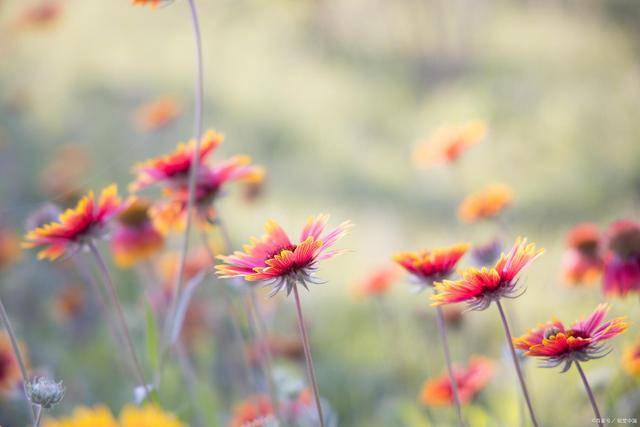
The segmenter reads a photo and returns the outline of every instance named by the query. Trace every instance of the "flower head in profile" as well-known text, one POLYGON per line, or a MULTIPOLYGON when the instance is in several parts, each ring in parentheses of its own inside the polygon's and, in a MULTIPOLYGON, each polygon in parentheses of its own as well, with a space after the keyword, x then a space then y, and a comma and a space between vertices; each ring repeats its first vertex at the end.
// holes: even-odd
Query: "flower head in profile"
POLYGON ((458 210, 458 216, 464 222, 469 223, 473 223, 483 219, 490 219, 498 216, 512 203, 514 196, 513 190, 508 186, 504 184, 493 184, 487 186, 479 191, 468 196, 461 203, 458 210))
POLYGON ((145 132, 157 131, 171 124, 181 113, 181 108, 177 102, 172 98, 168 97, 164 97, 143 105, 136 110, 135 117, 136 126, 140 131, 145 132))
POLYGON ((608 304, 600 304, 588 318, 576 322, 567 328, 559 320, 552 320, 520 337, 513 340, 514 345, 519 349, 524 350, 526 356, 535 357, 544 359, 543 367, 555 367, 564 363, 563 372, 569 369, 574 361, 581 362, 603 357, 610 352, 603 343, 626 331, 629 325, 625 318, 620 317, 607 321, 603 321, 609 310, 608 304))
POLYGON ((14 354, 10 339, 8 335, 5 331, 0 331, 0 394, 8 393, 15 389, 21 382, 22 378, 19 364, 14 354))
POLYGON ((494 301, 504 298, 514 298, 522 294, 524 290, 519 284, 519 274, 543 253, 544 249, 536 249, 535 244, 527 244, 526 239, 518 238, 512 249, 506 254, 502 254, 492 269, 484 267, 480 270, 471 268, 463 272, 462 279, 455 281, 445 280, 434 284, 436 292, 431 298, 434 306, 455 303, 466 302, 471 310, 484 310, 494 301))
POLYGON ((266 233, 261 239, 252 238, 251 243, 244 246, 244 251, 237 251, 232 255, 219 257, 225 264, 216 265, 217 274, 222 278, 242 277, 248 281, 263 281, 274 287, 272 295, 283 289, 289 294, 297 283, 307 288, 308 283, 318 284, 323 283, 315 277, 318 262, 330 258, 343 252, 339 250, 329 250, 336 242, 346 235, 353 226, 350 221, 345 221, 328 233, 323 234, 324 230, 329 219, 328 215, 321 214, 310 218, 301 232, 298 243, 293 243, 283 229, 273 220, 268 221, 265 227, 266 233))
POLYGON ((149 201, 135 197, 125 202, 125 206, 116 218, 111 244, 116 264, 122 267, 129 267, 141 261, 148 259, 159 251, 164 246, 164 236, 156 229, 149 216, 149 209, 151 205, 149 201))
POLYGON ((276 425, 274 409, 268 396, 261 395, 257 395, 249 398, 237 405, 236 406, 233 411, 233 416, 230 425, 233 427, 246 427, 251 426, 262 427, 275 426, 276 425))
POLYGON ((461 243, 453 246, 431 250, 424 250, 420 252, 400 252, 394 256, 394 261, 412 275, 421 288, 432 286, 434 282, 448 278, 455 270, 457 264, 471 246, 465 243, 461 243))
POLYGON ((473 121, 462 125, 441 127, 431 136, 417 145, 412 155, 413 162, 417 166, 425 169, 440 164, 448 164, 453 163, 458 160, 460 156, 470 148, 483 140, 486 134, 486 125, 480 121, 473 121))
POLYGON ((582 223, 573 227, 569 232, 567 236, 567 248, 564 254, 562 263, 563 269, 563 278, 565 282, 571 284, 590 283, 598 279, 602 275, 603 264, 601 254, 601 234, 596 225, 591 223, 582 223))
MULTIPOLYGON (((453 375, 455 379, 461 404, 469 403, 488 383, 491 379, 494 373, 494 363, 486 358, 477 356, 470 359, 466 367, 453 366, 453 375)), ((443 374, 442 376, 426 381, 423 386, 421 394, 421 399, 422 403, 428 406, 440 406, 453 405, 454 401, 451 381, 448 374, 443 374)))
POLYGON ((355 290, 359 296, 380 296, 385 294, 390 291, 391 288, 397 280, 399 276, 399 269, 393 265, 384 265, 374 269, 356 284, 355 290))
POLYGON ((91 240, 102 237, 106 230, 107 222, 120 212, 121 201, 118 195, 116 186, 112 185, 103 190, 98 200, 96 200, 93 191, 83 197, 73 209, 69 209, 60 215, 58 221, 50 223, 32 230, 26 234, 23 248, 41 248, 37 258, 55 260, 65 255, 70 256, 79 250, 91 240))
POLYGON ((44 377, 39 377, 27 382, 25 386, 26 392, 29 399, 34 405, 37 405, 45 409, 49 409, 55 406, 63 399, 65 392, 65 388, 62 382, 56 382, 44 377))
POLYGON ((606 253, 604 257, 604 271, 603 278, 605 294, 624 297, 631 292, 640 292, 640 224, 631 220, 620 220, 612 224, 607 231, 606 242, 606 253))
POLYGON ((636 340, 636 341, 625 349, 623 354, 622 361, 622 366, 625 371, 631 376, 638 378, 640 378, 640 340, 636 340))

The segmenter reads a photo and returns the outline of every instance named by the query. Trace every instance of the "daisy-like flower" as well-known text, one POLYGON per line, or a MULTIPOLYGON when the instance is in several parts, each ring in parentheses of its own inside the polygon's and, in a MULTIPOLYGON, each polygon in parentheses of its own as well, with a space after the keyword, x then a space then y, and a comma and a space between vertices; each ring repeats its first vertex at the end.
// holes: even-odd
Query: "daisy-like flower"
POLYGON ((622 362, 623 369, 631 376, 638 378, 640 378, 640 340, 636 340, 633 344, 627 347, 623 353, 622 362))
POLYGON ((397 281, 399 274, 398 268, 392 265, 390 266, 385 265, 371 271, 366 277, 356 284, 356 291, 358 295, 367 296, 380 296, 389 292, 394 283, 397 281))
POLYGON ((461 220, 467 223, 473 223, 483 219, 487 219, 496 217, 502 213, 504 209, 512 203, 514 195, 513 190, 508 186, 504 184, 491 184, 479 191, 470 195, 461 202, 458 211, 458 215, 461 220))
POLYGON ((417 166, 425 169, 440 164, 447 164, 454 163, 466 151, 483 140, 486 134, 486 125, 480 121, 473 121, 462 125, 443 127, 439 129, 431 136, 417 145, 412 155, 413 162, 417 166))
POLYGON ((394 261, 410 273, 415 280, 422 289, 433 286, 434 282, 448 278, 455 270, 456 266, 460 260, 468 250, 470 246, 464 242, 450 247, 440 248, 433 250, 426 250, 419 252, 400 252, 394 256, 394 261))
MULTIPOLYGON (((201 224, 213 223, 216 215, 213 204, 215 200, 223 194, 223 187, 228 183, 236 181, 251 182, 262 179, 264 172, 262 168, 251 165, 251 159, 247 156, 236 156, 228 160, 213 166, 205 166, 200 170, 195 192, 194 206, 197 218, 201 224)), ((186 221, 189 193, 187 185, 182 185, 177 187, 169 187, 164 190, 167 200, 160 202, 151 209, 150 213, 157 227, 164 232, 183 229, 186 221)))
POLYGON ((445 280, 434 285, 437 292, 431 298, 435 306, 447 304, 465 302, 474 310, 485 310, 493 301, 497 301, 503 298, 514 298, 522 294, 523 289, 519 284, 518 275, 545 251, 541 249, 536 249, 535 244, 527 244, 526 239, 518 238, 509 253, 501 255, 493 268, 483 268, 479 270, 470 268, 463 272, 462 279, 455 281, 445 280))
POLYGON ((323 283, 315 277, 318 262, 328 259, 345 251, 328 249, 346 235, 353 226, 350 221, 345 221, 331 231, 323 235, 324 230, 329 219, 328 215, 321 214, 314 217, 310 217, 300 235, 298 243, 293 243, 283 229, 273 220, 268 221, 265 227, 266 234, 260 239, 253 238, 250 244, 244 247, 244 252, 236 251, 233 255, 217 257, 225 263, 216 265, 217 274, 222 278, 241 277, 248 281, 262 281, 273 286, 272 296, 284 289, 289 295, 297 283, 308 289, 308 283, 316 284, 323 283))
POLYGON ((625 318, 619 317, 605 322, 604 319, 609 310, 609 306, 601 303, 588 318, 576 322, 567 328, 558 320, 552 320, 520 337, 514 339, 514 345, 518 348, 525 351, 525 355, 544 359, 543 367, 555 367, 564 363, 563 372, 569 369, 574 362, 583 362, 605 356, 609 351, 603 343, 624 332, 629 326, 625 318))
POLYGON ((119 213, 121 204, 116 185, 111 185, 102 191, 100 197, 96 202, 93 191, 80 200, 74 209, 69 209, 60 215, 58 221, 50 223, 30 231, 25 236, 24 248, 41 248, 37 258, 55 260, 65 255, 71 256, 92 240, 102 237, 105 233, 107 222, 119 213))
POLYGON ((134 197, 125 203, 124 209, 118 214, 111 242, 111 246, 116 264, 122 267, 130 267, 139 262, 148 259, 159 251, 164 245, 164 237, 155 227, 150 218, 148 212, 151 205, 147 200, 134 197))
MULTIPOLYGON (((486 386, 491 379, 494 373, 494 363, 485 357, 472 357, 466 366, 453 368, 454 376, 459 394, 460 402, 464 404, 471 402, 474 397, 486 386)), ((450 378, 448 374, 443 374, 442 376, 426 381, 423 386, 421 394, 421 399, 422 403, 428 406, 449 406, 454 404, 453 390, 450 378)))
POLYGON ((22 377, 18 361, 12 347, 9 335, 5 332, 1 330, 0 335, 0 394, 5 394, 10 392, 16 388, 22 381, 22 377))
POLYGON ((136 110, 135 117, 135 122, 137 127, 140 131, 147 132, 156 131, 169 125, 180 115, 182 110, 178 103, 172 98, 164 97, 143 105, 136 110))
MULTIPOLYGON (((180 186, 187 185, 188 176, 192 164, 193 156, 197 141, 193 140, 187 143, 180 143, 175 151, 167 155, 141 162, 134 166, 134 171, 137 175, 136 179, 130 186, 130 191, 135 192, 155 184, 163 184, 173 186, 180 186)), ((223 140, 223 136, 210 129, 201 140, 197 158, 202 165, 206 159, 220 144, 223 140)))
POLYGON ((582 223, 573 227, 569 232, 567 236, 567 248, 564 254, 562 262, 563 270, 563 278, 565 282, 570 284, 589 283, 598 279, 602 273, 603 265, 600 248, 601 244, 601 234, 596 225, 591 223, 582 223))
POLYGON ((607 252, 604 257, 604 273, 603 278, 605 294, 624 297, 631 292, 636 292, 640 291, 640 224, 631 220, 620 220, 612 224, 607 231, 607 252))
POLYGON ((250 426, 263 427, 274 426, 276 425, 274 409, 268 396, 258 395, 249 398, 237 405, 233 411, 233 417, 231 421, 231 427, 246 427, 250 426))

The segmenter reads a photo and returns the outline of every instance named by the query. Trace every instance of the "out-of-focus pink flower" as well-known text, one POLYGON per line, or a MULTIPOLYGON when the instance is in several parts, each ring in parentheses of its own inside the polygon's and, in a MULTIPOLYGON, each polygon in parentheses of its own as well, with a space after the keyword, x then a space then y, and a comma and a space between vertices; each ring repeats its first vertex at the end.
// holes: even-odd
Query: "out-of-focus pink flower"
MULTIPOLYGON (((460 402, 464 404, 468 403, 485 387, 492 377, 494 373, 494 363, 486 358, 477 356, 470 359, 467 366, 461 367, 455 366, 453 370, 453 375, 456 382, 460 402)), ((436 406, 453 405, 454 401, 451 381, 448 373, 439 377, 429 380, 423 385, 421 396, 422 403, 428 406, 436 406)))
POLYGON ((573 227, 569 232, 567 236, 567 248, 564 254, 562 263, 564 281, 570 284, 590 283, 598 279, 602 275, 603 264, 600 247, 601 243, 601 234, 596 225, 591 223, 582 223, 573 227))
POLYGON ((133 197, 125 203, 125 207, 117 217, 111 242, 111 246, 116 264, 121 267, 130 267, 139 262, 148 259, 164 247, 164 238, 160 232, 155 228, 148 214, 150 202, 139 198, 133 197))
POLYGON ((636 292, 640 291, 640 224, 631 220, 621 220, 612 224, 607 231, 606 240, 607 250, 604 259, 604 274, 603 278, 605 294, 624 297, 631 292, 636 292))

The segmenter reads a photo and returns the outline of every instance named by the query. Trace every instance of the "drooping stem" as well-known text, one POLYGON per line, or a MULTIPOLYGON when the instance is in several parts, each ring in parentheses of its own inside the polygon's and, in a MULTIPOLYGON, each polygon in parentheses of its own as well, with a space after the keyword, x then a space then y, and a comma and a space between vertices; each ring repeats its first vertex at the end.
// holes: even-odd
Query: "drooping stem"
POLYGON ((449 379, 451 384, 452 394, 454 402, 460 427, 465 427, 464 419, 462 413, 458 390, 458 385, 453 370, 450 353, 447 334, 444 320, 443 311, 441 306, 436 306, 436 315, 438 327, 441 338, 444 356, 447 368, 449 379))
POLYGON ((36 425, 36 412, 26 392, 26 385, 29 380, 28 374, 26 369, 26 365, 22 356, 18 342, 4 305, 0 298, 0 316, 10 340, 10 341, 14 355, 18 363, 23 382, 23 389, 25 393, 26 400, 29 405, 33 423, 36 425))
POLYGON ((579 362, 575 360, 575 364, 583 382, 596 418, 599 423, 602 418, 593 393, 586 376, 579 362))
POLYGON ((183 279, 189 244, 189 239, 192 221, 192 213, 195 200, 195 192, 199 162, 199 155, 202 133, 203 99, 204 84, 203 69, 202 41, 198 13, 195 0, 188 0, 189 4, 195 41, 196 62, 196 77, 194 103, 194 145, 188 179, 188 194, 187 199, 185 228, 182 237, 177 274, 173 291, 173 296, 166 321, 166 337, 172 326, 177 308, 177 304, 183 285, 183 279))
POLYGON ((509 328, 508 321, 500 301, 496 301, 496 302, 501 318, 505 332, 506 338, 510 351, 520 385, 530 414, 531 420, 534 426, 534 427, 538 427, 538 423, 535 415, 524 378, 512 340, 512 336, 509 328))
POLYGON ((263 372, 267 382, 267 386, 270 397, 279 425, 285 426, 283 419, 279 402, 277 389, 275 385, 271 350, 267 340, 267 331, 264 317, 257 301, 255 289, 253 285, 249 285, 249 299, 251 308, 255 322, 255 339, 259 346, 259 350, 260 360, 262 364, 263 372))
POLYGON ((313 388, 315 402, 320 424, 321 427, 324 427, 324 422, 322 409, 319 394, 313 361, 303 315, 301 305, 297 282, 293 287, 293 292, 295 300, 297 313, 298 324, 303 344, 305 356, 307 372, 308 376, 313 388))
POLYGON ((115 310, 116 318, 120 324, 122 334, 125 338, 125 343, 128 349, 131 358, 134 371, 140 386, 146 390, 148 396, 150 391, 144 377, 142 368, 136 353, 132 338, 127 325, 119 298, 108 268, 101 254, 93 241, 90 241, 89 247, 95 259, 102 276, 103 281, 105 284, 112 300, 115 310))

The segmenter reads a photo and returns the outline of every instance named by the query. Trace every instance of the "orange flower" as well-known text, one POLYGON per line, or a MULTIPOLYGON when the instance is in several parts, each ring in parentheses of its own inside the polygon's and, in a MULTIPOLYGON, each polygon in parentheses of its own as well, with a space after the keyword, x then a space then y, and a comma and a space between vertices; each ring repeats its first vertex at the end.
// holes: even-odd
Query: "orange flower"
POLYGON ((234 408, 233 415, 230 425, 232 427, 267 427, 269 422, 274 422, 274 410, 269 398, 267 396, 257 395, 250 398, 239 404, 234 408))
POLYGON ((138 108, 135 114, 135 122, 138 129, 145 132, 154 131, 158 130, 170 124, 179 116, 182 111, 181 108, 173 98, 164 97, 148 103, 138 108))
POLYGON ((412 156, 413 161, 416 166, 426 169, 438 164, 449 164, 457 161, 460 156, 471 147, 483 140, 486 134, 486 125, 479 121, 473 121, 463 125, 442 127, 435 132, 432 136, 420 143, 414 150, 412 156))
POLYGON ((513 191, 509 186, 502 184, 492 184, 477 192, 470 195, 460 204, 458 212, 459 217, 463 222, 472 223, 482 219, 492 218, 497 216, 507 207, 511 204, 514 196, 513 191))
POLYGON ((593 282, 601 276, 603 268, 603 262, 601 257, 600 248, 602 238, 600 232, 595 224, 589 223, 584 223, 574 226, 569 232, 567 238, 567 249, 564 254, 563 259, 563 278, 565 282, 570 284, 587 283, 593 282))
MULTIPOLYGON (((464 367, 453 367, 453 375, 456 381, 460 402, 463 404, 469 403, 474 397, 478 393, 483 389, 493 376, 494 370, 493 362, 486 358, 477 356, 470 359, 468 365, 464 367)), ((422 403, 428 406, 438 406, 453 405, 454 403, 451 381, 448 374, 441 375, 443 376, 426 381, 422 388, 421 399, 422 403)))
POLYGON ((125 204, 127 205, 117 217, 117 221, 111 242, 112 249, 116 264, 122 267, 130 267, 140 261, 148 259, 160 250, 164 245, 164 238, 154 226, 149 216, 149 212, 150 203, 146 200, 133 197, 125 204))
POLYGON ((0 271, 15 263, 19 259, 20 253, 20 248, 19 237, 13 232, 7 229, 0 227, 0 271))
POLYGON ((457 264, 467 251, 471 245, 465 243, 461 243, 450 247, 440 248, 433 250, 426 250, 419 252, 401 252, 394 256, 394 260, 417 280, 420 286, 432 286, 435 281, 442 280, 449 277, 454 271, 457 264))
POLYGON ((538 357, 544 359, 543 367, 555 367, 564 363, 563 372, 567 371, 573 362, 582 362, 606 356, 609 352, 603 343, 626 331, 629 325, 625 318, 619 317, 605 322, 604 319, 610 308, 608 304, 600 304, 588 318, 575 322, 568 328, 561 322, 555 319, 530 330, 527 334, 513 340, 515 347, 525 351, 525 356, 538 357))
POLYGON ((161 5, 170 3, 174 0, 132 0, 132 4, 135 6, 148 6, 153 9, 154 9, 161 5))
POLYGON ((479 270, 471 268, 464 271, 460 280, 454 281, 445 280, 434 284, 436 292, 431 298, 435 306, 454 303, 466 302, 471 310, 484 310, 494 301, 504 298, 514 298, 520 295, 523 291, 518 282, 518 275, 545 251, 541 249, 537 250, 534 243, 526 245, 526 239, 518 238, 508 254, 503 253, 493 268, 483 268, 479 270))
POLYGON ((117 185, 111 185, 103 190, 97 203, 93 191, 80 200, 74 209, 69 209, 60 215, 58 222, 53 222, 28 232, 23 243, 23 248, 43 248, 38 254, 38 259, 44 259, 55 260, 64 255, 70 256, 80 250, 91 240, 103 236, 108 221, 119 213, 121 201, 117 193, 117 185))
POLYGON ((397 280, 399 275, 399 271, 398 268, 392 265, 383 265, 372 271, 362 280, 356 285, 356 290, 359 295, 366 296, 380 296, 388 292, 397 280))
POLYGON ((21 382, 22 378, 19 365, 17 360, 15 357, 9 336, 6 332, 2 331, 0 333, 0 394, 5 394, 14 390, 21 382))
POLYGON ((625 371, 630 375, 637 378, 640 378, 640 340, 637 340, 635 343, 625 349, 622 360, 622 365, 625 371))

